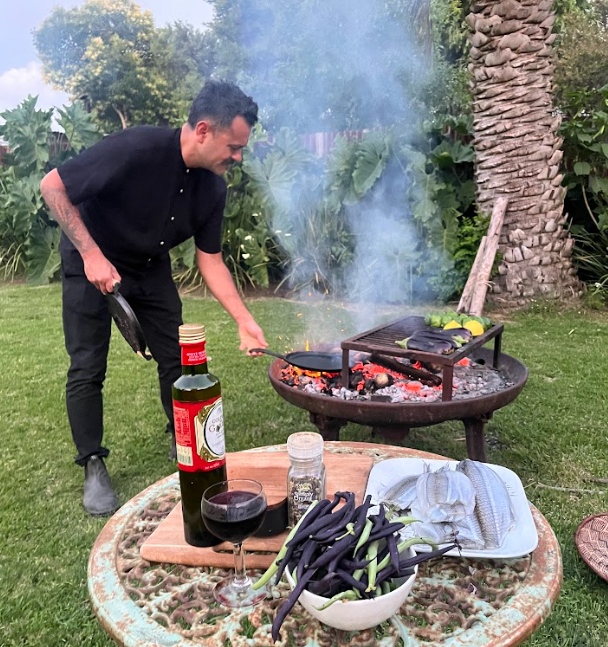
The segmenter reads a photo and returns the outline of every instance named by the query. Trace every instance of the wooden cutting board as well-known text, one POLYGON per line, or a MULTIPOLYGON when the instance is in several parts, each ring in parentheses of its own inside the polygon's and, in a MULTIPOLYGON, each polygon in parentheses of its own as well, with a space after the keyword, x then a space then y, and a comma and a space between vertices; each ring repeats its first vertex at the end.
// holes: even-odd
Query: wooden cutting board
MULTIPOLYGON (((184 537, 181 503, 178 503, 173 510, 142 545, 140 551, 141 557, 149 561, 197 566, 209 566, 231 568, 234 563, 231 544, 224 543, 208 548, 199 548, 187 544, 184 537)), ((269 505, 286 498, 286 484, 289 461, 287 452, 238 452, 227 454, 227 470, 229 478, 250 478, 263 483, 269 505)), ((355 493, 357 504, 362 502, 373 461, 372 456, 326 453, 324 459, 326 470, 326 492, 330 499, 336 491, 350 491, 355 493)), ((247 552, 246 562, 247 568, 268 568, 285 541, 287 531, 272 537, 252 537, 244 542, 244 547, 247 552), (268 554, 253 553, 249 551, 263 551, 268 554)))

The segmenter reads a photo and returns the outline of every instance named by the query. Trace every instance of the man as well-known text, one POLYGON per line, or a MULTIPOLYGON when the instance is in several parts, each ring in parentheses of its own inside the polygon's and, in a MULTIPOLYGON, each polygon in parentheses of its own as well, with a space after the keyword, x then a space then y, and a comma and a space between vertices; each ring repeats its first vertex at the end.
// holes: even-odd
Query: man
POLYGON ((103 460, 110 452, 102 446, 103 426, 102 395, 112 323, 104 296, 118 284, 140 321, 149 349, 157 363, 162 404, 169 421, 167 429, 172 435, 172 458, 175 448, 171 387, 182 372, 177 328, 182 322, 181 302, 171 276, 169 250, 194 235, 198 268, 208 288, 238 325, 241 350, 267 346, 262 331, 244 305, 221 255, 221 226, 227 186, 221 177, 234 162, 239 162, 257 118, 257 104, 233 84, 208 81, 192 104, 187 124, 177 129, 143 126, 114 133, 42 178, 41 192, 62 231, 60 246, 62 265, 64 337, 70 360, 66 390, 67 412, 77 453, 76 463, 85 468, 84 508, 95 517, 111 514, 120 506, 103 460))

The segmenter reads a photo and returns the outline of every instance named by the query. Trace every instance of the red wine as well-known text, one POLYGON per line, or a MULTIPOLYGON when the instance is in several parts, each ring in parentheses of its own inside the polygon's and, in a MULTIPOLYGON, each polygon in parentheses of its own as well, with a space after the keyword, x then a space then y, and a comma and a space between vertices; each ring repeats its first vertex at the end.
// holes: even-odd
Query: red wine
POLYGON ((266 503, 253 493, 239 490, 218 493, 209 499, 209 504, 203 508, 203 517, 208 530, 214 535, 225 541, 233 543, 240 543, 255 533, 262 525, 267 509, 266 503))

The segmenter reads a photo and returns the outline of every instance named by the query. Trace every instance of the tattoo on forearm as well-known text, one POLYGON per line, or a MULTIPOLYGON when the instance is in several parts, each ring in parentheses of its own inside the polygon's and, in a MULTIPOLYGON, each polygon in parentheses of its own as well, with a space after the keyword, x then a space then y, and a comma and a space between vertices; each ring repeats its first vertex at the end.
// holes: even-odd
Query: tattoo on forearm
POLYGON ((63 231, 81 254, 88 251, 96 246, 96 244, 82 221, 78 208, 73 205, 69 200, 65 192, 58 189, 48 189, 44 195, 46 202, 53 217, 57 222, 63 231))

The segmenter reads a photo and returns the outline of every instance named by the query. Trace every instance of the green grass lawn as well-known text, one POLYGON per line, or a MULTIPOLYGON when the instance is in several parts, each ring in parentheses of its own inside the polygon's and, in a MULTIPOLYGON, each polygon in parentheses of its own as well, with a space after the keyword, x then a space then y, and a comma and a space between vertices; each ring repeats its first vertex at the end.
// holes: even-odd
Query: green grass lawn
MULTIPOLYGON (((82 471, 73 464, 74 450, 66 421, 64 388, 67 359, 63 344, 59 287, 14 286, 0 286, 0 454, 0 646, 112 645, 93 614, 87 598, 86 571, 90 548, 105 522, 87 517, 81 506, 82 471)), ((608 486, 586 480, 608 477, 608 421, 607 374, 608 322, 604 313, 577 311, 557 312, 540 307, 508 317, 502 349, 522 360, 530 370, 529 382, 516 402, 497 412, 487 427, 490 461, 510 467, 521 477, 530 500, 542 511, 558 536, 564 559, 564 585, 553 613, 526 646, 605 647, 608 643, 608 585, 593 574, 578 557, 572 538, 583 517, 608 510, 608 486), (545 485, 596 491, 592 494, 550 490, 545 485)), ((166 458, 168 446, 157 388, 155 364, 141 361, 117 334, 113 337, 105 391, 105 443, 113 451, 107 463, 122 502, 176 469, 166 458)), ((283 402, 273 391, 265 375, 270 357, 250 358, 239 351, 235 324, 215 301, 184 297, 184 320, 206 323, 211 370, 222 379, 227 443, 229 451, 282 442, 294 431, 312 429, 307 413, 283 402)), ((326 304, 305 306, 281 299, 250 300, 249 307, 265 331, 270 348, 281 351, 301 346, 313 321, 334 332, 336 340, 358 330, 352 313, 326 304)), ((454 422, 411 431, 407 445, 460 459, 466 456, 462 424, 454 422)), ((367 428, 349 424, 341 433, 341 440, 373 441, 367 428)))

